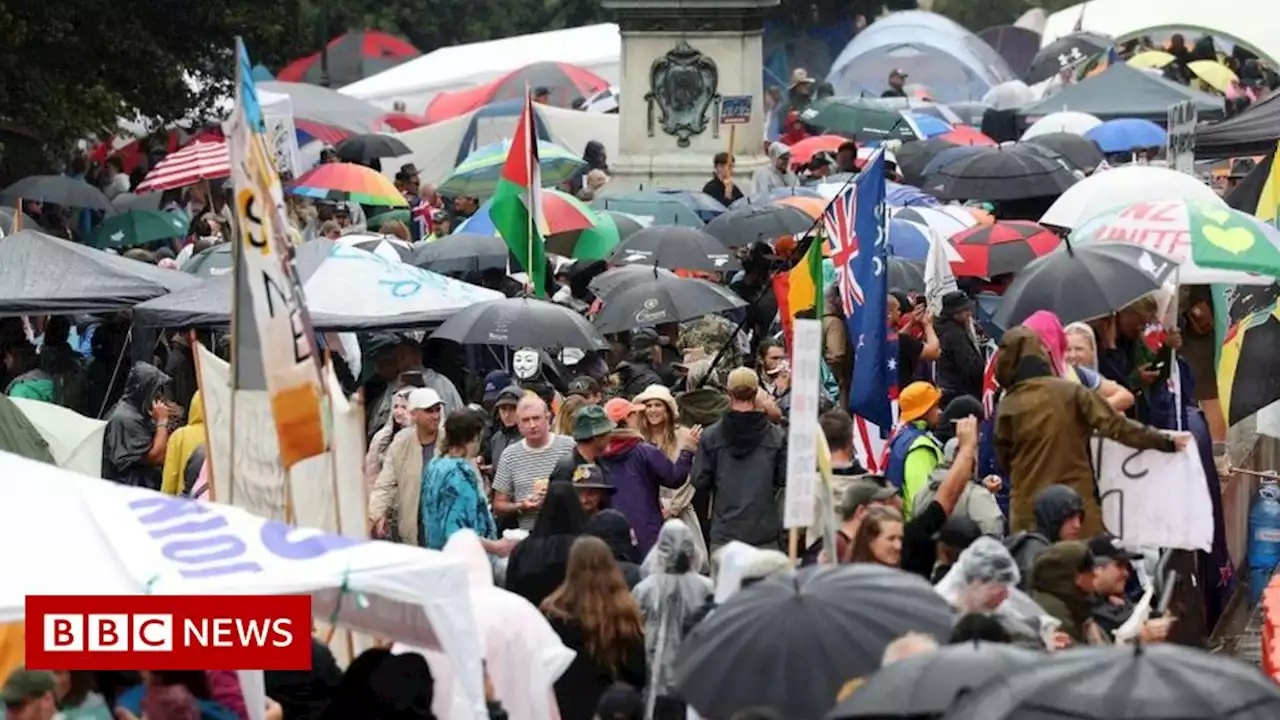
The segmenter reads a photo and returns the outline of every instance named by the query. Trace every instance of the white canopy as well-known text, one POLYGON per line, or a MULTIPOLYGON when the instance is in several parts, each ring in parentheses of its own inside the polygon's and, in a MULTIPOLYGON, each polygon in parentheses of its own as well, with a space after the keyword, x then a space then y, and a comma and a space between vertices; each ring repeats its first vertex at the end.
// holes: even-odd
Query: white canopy
POLYGON ((422 112, 437 93, 469 88, 498 78, 511 71, 535 62, 568 62, 590 71, 615 85, 620 81, 621 40, 618 26, 613 24, 597 24, 469 44, 444 47, 342 88, 339 92, 390 107, 395 101, 404 101, 410 112, 422 112))
POLYGON ((1118 38, 1160 29, 1194 29, 1228 37, 1275 61, 1280 57, 1280 14, 1264 10, 1265 5, 1253 0, 1217 0, 1211 3, 1200 0, 1091 0, 1054 13, 1047 18, 1042 38, 1042 47, 1075 31, 1078 22, 1083 30, 1101 33, 1118 38))
POLYGON ((467 696, 474 719, 487 718, 482 687, 481 645, 472 615, 465 564, 440 553, 391 543, 360 541, 266 521, 237 508, 182 499, 80 475, 0 451, 0 544, 7 548, 38 547, 38 552, 10 552, 4 582, 0 584, 0 623, 24 620, 26 595, 310 594, 314 617, 326 621, 336 616, 338 626, 447 651, 458 671, 458 690, 467 696), (230 565, 225 553, 195 552, 200 548, 244 547, 230 565), (165 552, 172 543, 182 543, 183 553, 165 552), (190 523, 193 516, 222 522, 190 523))

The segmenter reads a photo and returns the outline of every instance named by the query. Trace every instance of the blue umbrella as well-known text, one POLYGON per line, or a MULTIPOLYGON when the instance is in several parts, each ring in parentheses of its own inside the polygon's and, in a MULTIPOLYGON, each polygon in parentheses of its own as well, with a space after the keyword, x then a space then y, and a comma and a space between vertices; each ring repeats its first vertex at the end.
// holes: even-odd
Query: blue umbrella
POLYGON ((919 225, 909 221, 890 218, 888 225, 888 237, 891 256, 909 260, 927 260, 930 244, 930 240, 925 229, 919 225))
POLYGON ((912 116, 916 124, 924 138, 928 138, 947 133, 953 130, 953 126, 940 118, 933 115, 920 112, 912 112, 912 116))
POLYGON ((925 168, 922 174, 927 178, 935 174, 948 164, 988 149, 980 146, 963 145, 944 150, 932 159, 925 168))
POLYGON ((673 188, 659 188, 652 191, 659 194, 674 198, 693 210, 703 221, 709 221, 726 212, 727 208, 717 200, 704 192, 673 188))
POLYGON ((911 206, 932 206, 940 204, 937 198, 927 194, 915 187, 886 181, 886 192, 885 201, 887 205, 904 207, 911 206))
POLYGON ((1084 136, 1094 141, 1104 153, 1124 153, 1133 152, 1139 149, 1164 147, 1167 142, 1167 132, 1149 119, 1124 118, 1107 121, 1088 131, 1084 136))

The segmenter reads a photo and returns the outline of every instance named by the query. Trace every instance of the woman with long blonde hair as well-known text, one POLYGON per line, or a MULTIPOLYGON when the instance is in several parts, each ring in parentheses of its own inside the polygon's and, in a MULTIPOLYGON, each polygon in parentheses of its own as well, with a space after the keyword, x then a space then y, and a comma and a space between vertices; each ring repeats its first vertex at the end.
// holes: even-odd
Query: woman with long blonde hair
MULTIPOLYGON (((646 441, 656 446, 674 463, 679 457, 680 450, 688 440, 690 430, 678 423, 678 406, 669 389, 661 385, 651 385, 634 398, 633 402, 645 408, 638 416, 637 428, 646 441)), ((695 570, 704 570, 708 554, 699 519, 691 504, 695 491, 692 482, 686 482, 682 487, 673 490, 664 487, 660 491, 663 520, 678 519, 685 523, 693 533, 701 564, 695 570)))
POLYGON ((565 645, 577 653, 574 661, 555 683, 555 692, 562 720, 592 720, 601 695, 616 682, 623 682, 638 688, 645 686, 647 675, 643 621, 638 604, 629 590, 608 546, 600 538, 583 536, 576 540, 571 548, 564 582, 540 604, 541 609, 565 645))
POLYGON ((586 399, 578 395, 570 395, 561 402, 555 416, 553 432, 566 437, 573 437, 573 428, 574 418, 578 411, 587 404, 586 399))

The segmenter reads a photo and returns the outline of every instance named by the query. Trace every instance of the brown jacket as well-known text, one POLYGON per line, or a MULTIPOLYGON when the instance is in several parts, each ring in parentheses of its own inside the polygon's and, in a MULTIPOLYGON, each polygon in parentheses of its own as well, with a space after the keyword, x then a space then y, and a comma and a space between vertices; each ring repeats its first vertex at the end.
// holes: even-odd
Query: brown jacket
POLYGON ((1037 334, 1019 326, 1003 335, 997 360, 996 379, 1006 392, 999 403, 994 432, 996 460, 1009 474, 1011 482, 1010 517, 1012 533, 1034 529, 1034 499, 1040 490, 1054 483, 1070 486, 1084 501, 1085 515, 1080 537, 1091 537, 1103 531, 1088 441, 1094 432, 1130 447, 1171 452, 1175 449, 1172 439, 1154 429, 1134 422, 1113 411, 1095 391, 1051 375, 1048 357, 1037 334))
POLYGON ((838 293, 828 292, 824 300, 824 311, 821 318, 824 360, 835 377, 839 388, 839 407, 844 408, 848 407, 853 368, 852 357, 845 319, 840 310, 838 293))

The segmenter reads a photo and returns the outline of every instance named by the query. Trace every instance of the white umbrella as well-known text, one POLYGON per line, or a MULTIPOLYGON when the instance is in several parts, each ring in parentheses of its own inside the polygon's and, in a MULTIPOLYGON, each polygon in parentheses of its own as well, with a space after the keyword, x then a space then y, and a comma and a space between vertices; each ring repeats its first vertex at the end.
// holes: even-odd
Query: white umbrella
POLYGON ((1050 114, 1034 122, 1022 136, 1020 140, 1025 141, 1041 135, 1063 132, 1082 136, 1095 127, 1103 123, 1100 119, 1088 113, 1072 111, 1063 111, 1050 114))
POLYGON ((1039 221, 1043 224, 1072 229, 1092 217, 1110 208, 1143 201, 1156 202, 1183 200, 1211 202, 1225 205, 1212 189, 1192 176, 1164 168, 1150 166, 1128 165, 1089 176, 1070 188, 1057 199, 1039 221))
POLYGON ((95 478, 101 478, 102 450, 106 421, 86 417, 74 411, 55 404, 20 398, 12 398, 14 403, 48 443, 50 452, 59 467, 95 478))
POLYGON ((396 638, 449 653, 458 672, 459 690, 467 696, 472 718, 487 718, 482 687, 481 647, 471 609, 465 564, 440 553, 393 543, 352 540, 269 522, 236 507, 188 500, 87 477, 0 451, 0 542, 6 548, 39 546, 39 552, 9 554, 5 582, 0 584, 0 622, 23 621, 27 595, 311 595, 313 617, 374 635, 396 638), (208 552, 192 553, 201 543, 242 548, 232 564, 225 555, 210 563, 208 552), (48 523, 51 511, 59 519, 55 529, 48 523), (193 511, 206 521, 192 524, 193 511), (175 542, 186 552, 171 552, 175 542))
POLYGON ((969 212, 960 206, 907 206, 909 207, 894 208, 890 211, 893 218, 924 225, 944 238, 948 238, 978 224, 977 219, 969 212))

